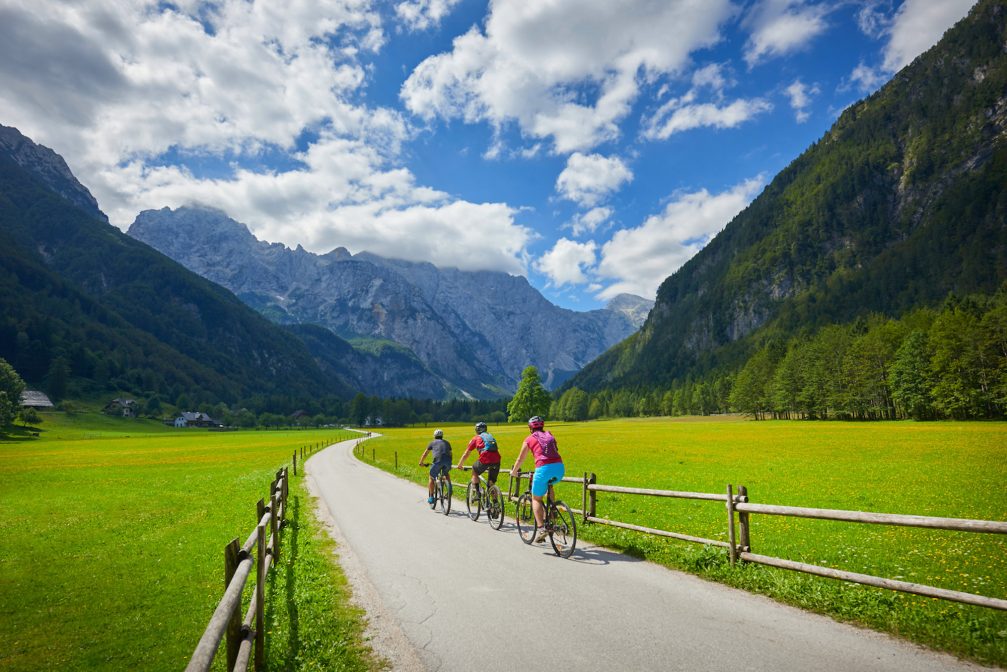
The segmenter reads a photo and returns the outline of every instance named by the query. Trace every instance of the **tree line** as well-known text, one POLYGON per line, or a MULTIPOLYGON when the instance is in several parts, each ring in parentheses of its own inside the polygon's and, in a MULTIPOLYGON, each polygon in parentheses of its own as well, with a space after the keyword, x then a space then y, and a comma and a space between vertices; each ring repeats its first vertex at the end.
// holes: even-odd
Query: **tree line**
POLYGON ((675 381, 668 389, 607 389, 591 394, 575 387, 567 390, 550 405, 550 417, 565 420, 582 420, 602 417, 707 414, 735 411, 757 418, 882 420, 887 419, 1001 419, 1007 416, 1007 285, 992 296, 949 297, 940 309, 916 309, 895 320, 876 314, 843 324, 835 324, 785 340, 768 335, 737 372, 716 373, 694 380, 675 381))

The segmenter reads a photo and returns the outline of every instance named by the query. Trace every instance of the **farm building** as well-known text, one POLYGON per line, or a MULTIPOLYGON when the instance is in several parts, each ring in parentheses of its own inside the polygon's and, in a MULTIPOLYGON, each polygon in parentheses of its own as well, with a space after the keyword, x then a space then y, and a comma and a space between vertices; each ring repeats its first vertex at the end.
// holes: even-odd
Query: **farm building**
POLYGON ((174 420, 174 427, 218 427, 221 423, 213 419, 205 413, 201 412, 184 412, 174 420))
POLYGON ((125 417, 136 417, 137 411, 137 404, 135 400, 122 398, 115 398, 104 407, 103 412, 109 415, 113 415, 125 417))
POLYGON ((26 390, 21 394, 20 403, 21 407, 40 409, 50 409, 55 406, 44 392, 32 390, 26 390))

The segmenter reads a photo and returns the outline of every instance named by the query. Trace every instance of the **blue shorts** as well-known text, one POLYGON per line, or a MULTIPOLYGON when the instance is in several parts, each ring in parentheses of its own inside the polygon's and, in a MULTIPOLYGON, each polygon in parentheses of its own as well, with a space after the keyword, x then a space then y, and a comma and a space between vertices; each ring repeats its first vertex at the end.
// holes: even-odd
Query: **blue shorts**
POLYGON ((441 462, 434 462, 429 469, 430 478, 436 480, 442 471, 447 475, 449 475, 452 464, 450 461, 445 461, 441 462))
POLYGON ((563 462, 556 462, 536 467, 531 486, 531 491, 533 496, 540 497, 545 496, 548 490, 549 485, 560 481, 565 476, 565 468, 563 462))

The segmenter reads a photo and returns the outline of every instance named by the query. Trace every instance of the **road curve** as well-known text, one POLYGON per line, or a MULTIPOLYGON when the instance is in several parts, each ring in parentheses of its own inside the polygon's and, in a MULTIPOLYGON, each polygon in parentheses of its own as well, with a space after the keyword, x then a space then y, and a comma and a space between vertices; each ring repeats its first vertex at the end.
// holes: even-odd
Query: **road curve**
POLYGON ((393 657, 395 667, 419 667, 440 672, 483 670, 655 670, 699 672, 708 670, 940 672, 987 669, 878 633, 847 625, 754 595, 581 542, 571 560, 558 559, 547 546, 525 546, 516 535, 510 506, 507 524, 499 531, 492 530, 482 517, 476 524, 464 516, 464 504, 457 501, 449 517, 428 508, 425 489, 358 461, 352 453, 353 440, 331 446, 309 458, 305 466, 326 517, 334 520, 341 540, 365 575, 370 590, 415 650, 411 665, 393 657))

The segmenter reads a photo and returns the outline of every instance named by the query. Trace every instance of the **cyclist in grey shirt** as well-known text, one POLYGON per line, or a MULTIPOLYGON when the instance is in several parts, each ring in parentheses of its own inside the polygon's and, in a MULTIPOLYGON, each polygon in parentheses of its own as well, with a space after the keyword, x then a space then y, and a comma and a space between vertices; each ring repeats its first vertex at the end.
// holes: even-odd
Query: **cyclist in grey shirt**
POLYGON ((443 430, 437 429, 434 433, 433 438, 424 451, 418 463, 422 466, 428 454, 432 454, 432 462, 429 473, 428 494, 427 504, 432 504, 434 500, 435 481, 442 471, 450 482, 450 471, 452 464, 452 452, 450 443, 443 439, 443 430))

